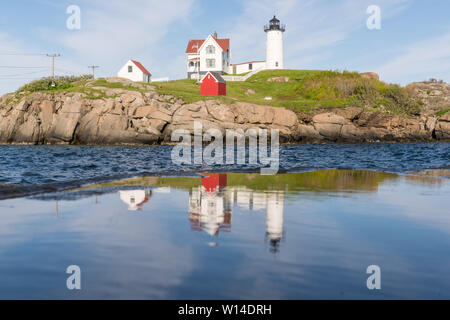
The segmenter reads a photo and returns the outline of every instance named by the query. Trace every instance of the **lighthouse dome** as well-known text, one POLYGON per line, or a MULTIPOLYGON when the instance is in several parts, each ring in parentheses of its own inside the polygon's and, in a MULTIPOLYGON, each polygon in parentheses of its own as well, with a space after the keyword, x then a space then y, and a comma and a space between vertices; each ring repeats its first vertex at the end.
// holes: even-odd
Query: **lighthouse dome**
POLYGON ((265 32, 271 31, 273 30, 285 32, 285 25, 283 25, 281 24, 279 19, 277 19, 275 15, 274 16, 269 22, 269 24, 264 27, 265 32))

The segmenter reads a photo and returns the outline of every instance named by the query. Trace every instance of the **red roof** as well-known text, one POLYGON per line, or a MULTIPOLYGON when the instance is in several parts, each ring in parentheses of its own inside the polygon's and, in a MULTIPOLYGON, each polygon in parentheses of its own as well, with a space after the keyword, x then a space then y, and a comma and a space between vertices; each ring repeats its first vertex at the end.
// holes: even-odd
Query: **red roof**
MULTIPOLYGON (((187 47, 186 52, 188 54, 193 54, 197 53, 199 48, 202 46, 205 41, 206 40, 190 40, 187 47)), ((230 39, 217 39, 213 37, 222 49, 223 51, 227 51, 229 49, 230 39)))
POLYGON ((206 40, 190 40, 188 43, 187 50, 186 48, 186 53, 194 54, 198 52, 198 50, 204 42, 206 40))
POLYGON ((131 60, 142 72, 146 74, 151 75, 151 74, 140 62, 133 60, 131 60))

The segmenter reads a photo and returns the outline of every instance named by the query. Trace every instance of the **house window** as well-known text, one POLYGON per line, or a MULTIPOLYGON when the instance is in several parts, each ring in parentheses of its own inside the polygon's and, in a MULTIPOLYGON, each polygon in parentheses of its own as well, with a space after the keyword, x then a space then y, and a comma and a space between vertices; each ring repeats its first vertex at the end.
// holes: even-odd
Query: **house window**
POLYGON ((128 73, 132 73, 133 71, 133 67, 132 66, 128 66, 128 73))
POLYGON ((215 68, 215 59, 206 59, 207 68, 215 68))
POLYGON ((190 67, 192 67, 194 66, 194 62, 190 62, 189 66, 190 64, 190 67))
POLYGON ((207 45, 206 52, 208 54, 215 54, 215 47, 213 45, 209 45, 208 47, 207 45))
POLYGON ((253 64, 250 63, 249 66, 249 70, 253 70, 253 64))
POLYGON ((276 61, 276 67, 280 66, 279 65, 278 61, 277 63, 276 61))

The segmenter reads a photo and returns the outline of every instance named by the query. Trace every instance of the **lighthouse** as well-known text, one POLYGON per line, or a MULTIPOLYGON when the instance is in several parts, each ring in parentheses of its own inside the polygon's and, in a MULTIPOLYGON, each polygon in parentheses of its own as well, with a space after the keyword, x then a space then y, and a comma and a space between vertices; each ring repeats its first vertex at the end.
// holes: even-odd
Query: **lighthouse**
POLYGON ((285 31, 285 25, 280 24, 280 20, 278 20, 275 15, 270 21, 269 24, 264 27, 264 31, 265 31, 267 35, 266 54, 266 69, 284 69, 283 43, 283 34, 285 31))

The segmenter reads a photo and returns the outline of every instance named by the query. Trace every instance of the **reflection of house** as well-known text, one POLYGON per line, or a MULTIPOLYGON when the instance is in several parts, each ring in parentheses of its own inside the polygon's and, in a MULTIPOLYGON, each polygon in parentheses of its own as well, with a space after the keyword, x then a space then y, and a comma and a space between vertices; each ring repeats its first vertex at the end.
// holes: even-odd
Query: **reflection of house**
POLYGON ((152 194, 151 190, 128 190, 124 191, 119 191, 120 195, 120 199, 127 204, 128 204, 128 210, 133 211, 141 210, 144 204, 148 202, 150 199, 152 194))
POLYGON ((266 237, 270 243, 272 252, 278 252, 279 242, 283 239, 284 231, 284 192, 257 192, 242 186, 238 187, 227 187, 227 174, 213 174, 206 177, 202 178, 202 185, 194 188, 190 191, 190 220, 192 230, 208 232, 208 234, 217 236, 220 231, 231 231, 232 208, 235 203, 238 207, 244 210, 259 211, 266 210, 266 237))
POLYGON ((189 217, 192 229, 196 231, 204 231, 211 235, 218 235, 220 231, 230 231, 231 227, 231 217, 232 213, 231 206, 231 199, 224 189, 227 183, 227 174, 215 174, 202 178, 202 186, 191 190, 190 195, 190 215, 189 217))

